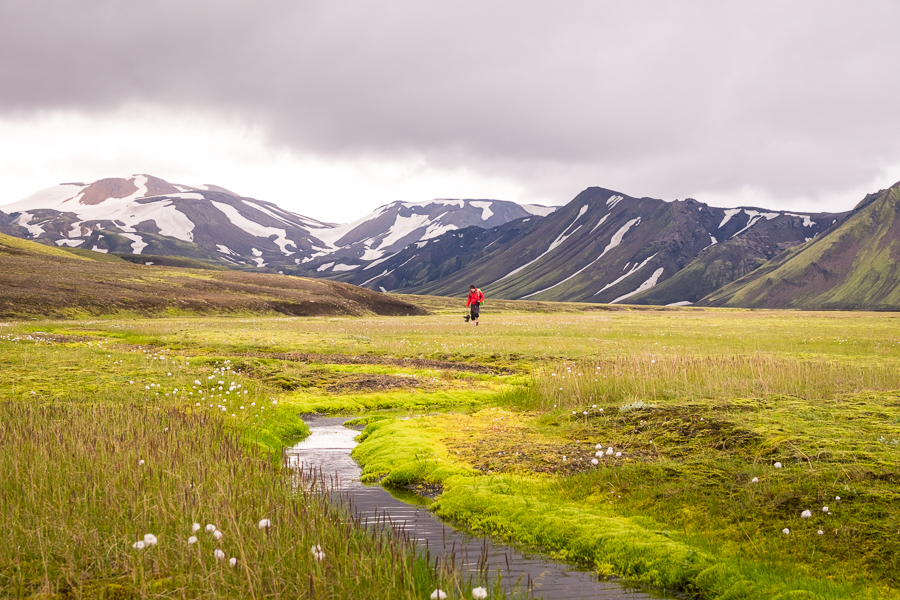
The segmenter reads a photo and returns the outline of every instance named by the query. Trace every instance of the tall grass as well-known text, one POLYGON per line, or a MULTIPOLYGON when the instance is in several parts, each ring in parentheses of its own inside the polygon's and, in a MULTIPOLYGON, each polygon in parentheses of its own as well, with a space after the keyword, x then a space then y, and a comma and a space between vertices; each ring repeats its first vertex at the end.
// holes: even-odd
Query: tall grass
POLYGON ((341 509, 328 502, 320 482, 308 474, 291 477, 285 469, 263 456, 246 452, 236 433, 229 432, 218 417, 135 406, 52 404, 0 402, 0 584, 3 598, 425 598, 442 578, 446 587, 453 576, 430 567, 409 543, 385 531, 377 535, 368 534, 341 509), (224 534, 219 541, 203 529, 192 533, 194 523, 213 525, 224 534), (132 547, 147 534, 155 535, 159 543, 139 550, 132 547), (317 562, 310 548, 320 544, 326 559, 317 562), (260 519, 269 519, 272 527, 259 529, 260 519), (216 548, 224 552, 224 561, 213 557, 216 548))
POLYGON ((594 404, 619 406, 637 401, 654 402, 673 400, 760 398, 781 395, 808 400, 831 398, 839 394, 849 394, 867 391, 887 391, 900 389, 900 370, 889 364, 863 364, 845 361, 784 358, 771 353, 733 356, 665 356, 628 355, 605 360, 587 360, 555 363, 541 368, 536 374, 533 385, 526 393, 518 392, 516 401, 524 407, 533 409, 576 408, 594 404))

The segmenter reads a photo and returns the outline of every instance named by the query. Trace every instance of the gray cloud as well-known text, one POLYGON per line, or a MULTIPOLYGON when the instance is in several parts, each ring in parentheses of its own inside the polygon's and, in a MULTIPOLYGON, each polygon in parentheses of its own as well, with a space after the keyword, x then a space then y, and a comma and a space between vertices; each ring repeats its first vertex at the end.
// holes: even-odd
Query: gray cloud
POLYGON ((435 166, 468 168, 519 180, 537 196, 565 201, 588 184, 615 187, 631 194, 671 198, 710 192, 722 197, 748 186, 765 191, 775 198, 814 198, 843 190, 857 190, 882 176, 886 165, 900 166, 900 111, 895 110, 900 84, 900 40, 895 32, 900 6, 892 2, 565 2, 435 2, 151 1, 146 2, 7 0, 0 5, 0 112, 13 115, 62 108, 103 114, 131 101, 220 112, 262 126, 273 144, 328 156, 424 156, 435 166))

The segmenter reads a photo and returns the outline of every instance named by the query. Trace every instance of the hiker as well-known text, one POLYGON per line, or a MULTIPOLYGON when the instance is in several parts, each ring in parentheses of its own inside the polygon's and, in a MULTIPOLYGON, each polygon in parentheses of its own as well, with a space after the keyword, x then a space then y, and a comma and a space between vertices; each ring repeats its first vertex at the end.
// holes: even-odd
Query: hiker
POLYGON ((477 327, 478 324, 480 306, 484 301, 485 298, 483 293, 474 284, 470 286, 466 306, 470 311, 470 317, 477 327))

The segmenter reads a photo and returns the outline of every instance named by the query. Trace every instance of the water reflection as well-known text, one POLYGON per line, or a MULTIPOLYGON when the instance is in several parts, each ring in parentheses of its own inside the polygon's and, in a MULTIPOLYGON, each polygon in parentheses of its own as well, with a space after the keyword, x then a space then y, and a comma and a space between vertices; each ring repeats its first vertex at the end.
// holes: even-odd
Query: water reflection
POLYGON ((348 454, 355 445, 354 438, 358 432, 342 426, 348 418, 310 417, 305 419, 313 434, 288 452, 289 461, 294 466, 317 470, 349 499, 355 512, 365 524, 381 524, 388 518, 395 529, 405 532, 432 556, 439 556, 475 573, 482 569, 494 578, 499 572, 506 587, 521 581, 521 588, 531 586, 534 596, 555 600, 565 600, 582 598, 644 600, 664 597, 626 588, 620 582, 599 580, 589 572, 567 565, 550 561, 541 556, 524 553, 508 546, 492 543, 489 538, 468 535, 442 523, 425 507, 430 501, 411 492, 395 491, 391 494, 379 486, 367 486, 359 482, 360 469, 348 454))

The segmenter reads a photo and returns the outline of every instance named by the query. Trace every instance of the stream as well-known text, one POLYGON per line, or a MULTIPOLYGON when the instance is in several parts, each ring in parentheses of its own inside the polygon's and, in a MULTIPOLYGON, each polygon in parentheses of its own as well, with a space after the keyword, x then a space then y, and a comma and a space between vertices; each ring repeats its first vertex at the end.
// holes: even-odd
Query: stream
MULTIPOLYGON (((354 511, 365 524, 370 523, 377 526, 389 519, 391 526, 415 540, 420 548, 427 548, 432 557, 439 556, 447 560, 454 560, 464 573, 466 568, 474 573, 487 562, 486 570, 492 582, 501 572, 505 588, 510 588, 519 580, 521 590, 529 587, 534 597, 542 597, 548 600, 607 599, 649 600, 668 597, 628 588, 623 581, 600 580, 592 573, 576 566, 555 562, 544 556, 521 551, 509 546, 495 543, 490 538, 471 535, 442 522, 425 507, 426 499, 419 497, 420 504, 408 503, 396 498, 379 485, 363 485, 359 480, 361 469, 350 456, 358 431, 344 427, 347 417, 308 417, 304 418, 312 434, 287 452, 289 464, 319 471, 326 480, 349 499, 354 511)), ((409 500, 417 497, 408 491, 409 500)))

